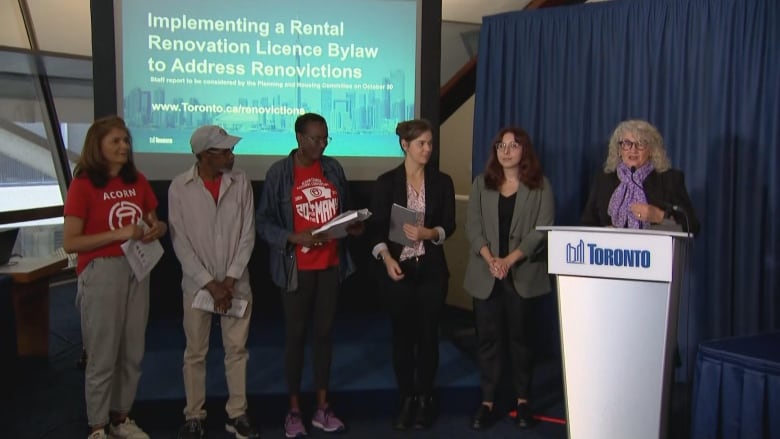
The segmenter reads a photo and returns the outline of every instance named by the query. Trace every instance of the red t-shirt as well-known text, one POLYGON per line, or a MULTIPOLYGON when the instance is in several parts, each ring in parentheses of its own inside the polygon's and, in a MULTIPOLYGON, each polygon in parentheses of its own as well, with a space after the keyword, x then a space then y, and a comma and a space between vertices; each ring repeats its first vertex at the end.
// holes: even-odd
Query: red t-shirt
MULTIPOLYGON (((324 224, 337 215, 339 211, 339 204, 338 193, 335 187, 324 177, 320 163, 318 161, 308 167, 295 166, 294 173, 294 183, 292 193, 293 214, 294 228, 295 232, 318 227, 324 224)), ((309 251, 304 253, 299 245, 296 248, 297 265, 299 270, 311 270, 324 269, 338 264, 338 249, 336 240, 331 240, 326 245, 309 249, 309 251)))
POLYGON ((203 179, 202 180, 205 187, 211 194, 216 203, 218 201, 220 189, 222 178, 222 174, 219 174, 218 177, 211 181, 203 179))
MULTIPOLYGON (((89 235, 118 229, 130 224, 137 224, 146 214, 157 207, 158 202, 145 176, 139 173, 136 183, 125 184, 120 177, 112 177, 104 188, 96 188, 86 176, 74 178, 68 192, 64 207, 64 216, 72 216, 80 218, 84 221, 83 235, 89 235)), ((100 257, 123 256, 123 252, 120 246, 122 242, 116 241, 104 246, 93 250, 78 253, 77 274, 80 274, 91 260, 100 257)))

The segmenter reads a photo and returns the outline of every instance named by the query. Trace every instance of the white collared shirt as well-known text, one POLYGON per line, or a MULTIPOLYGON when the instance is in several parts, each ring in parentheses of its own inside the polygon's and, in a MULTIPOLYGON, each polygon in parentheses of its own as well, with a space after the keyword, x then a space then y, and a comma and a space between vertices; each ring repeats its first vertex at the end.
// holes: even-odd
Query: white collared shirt
POLYGON ((198 174, 197 163, 191 169, 175 177, 168 190, 169 227, 175 253, 181 264, 183 273, 182 286, 184 294, 194 294, 212 280, 222 281, 226 276, 237 279, 235 286, 237 298, 251 294, 247 266, 255 244, 254 203, 251 182, 242 170, 236 169, 222 174, 219 196, 216 203, 198 174))

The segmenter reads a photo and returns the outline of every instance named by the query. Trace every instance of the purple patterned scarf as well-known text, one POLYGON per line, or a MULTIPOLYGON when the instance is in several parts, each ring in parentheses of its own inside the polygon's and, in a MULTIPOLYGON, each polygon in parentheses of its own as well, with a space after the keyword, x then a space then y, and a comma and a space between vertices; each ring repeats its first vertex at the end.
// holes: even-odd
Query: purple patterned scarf
POLYGON ((635 203, 647 204, 647 200, 643 187, 643 183, 645 179, 654 169, 653 164, 649 161, 641 167, 637 169, 632 173, 630 168, 623 161, 618 165, 616 170, 620 183, 611 196, 608 207, 608 213, 611 218, 613 226, 621 228, 625 227, 633 229, 646 228, 649 223, 638 220, 630 211, 630 206, 635 203))

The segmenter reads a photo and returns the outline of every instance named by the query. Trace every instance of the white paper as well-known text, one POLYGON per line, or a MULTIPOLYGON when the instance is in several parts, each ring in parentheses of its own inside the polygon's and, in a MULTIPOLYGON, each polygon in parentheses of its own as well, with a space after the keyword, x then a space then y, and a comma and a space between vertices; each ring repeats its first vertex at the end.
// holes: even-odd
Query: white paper
MULTIPOLYGON (((371 212, 366 208, 358 210, 349 210, 333 218, 325 224, 312 231, 312 234, 326 233, 330 239, 339 239, 348 235, 347 228, 356 222, 364 221, 371 216, 371 212)), ((309 251, 309 247, 303 247, 302 250, 305 253, 309 251)))
POLYGON ((231 299, 231 306, 225 314, 215 311, 213 298, 208 290, 204 289, 200 289, 196 293, 193 300, 192 308, 237 318, 242 318, 248 305, 248 300, 236 298, 231 299))
MULTIPOLYGON (((121 244, 121 248, 125 254, 129 264, 135 275, 138 280, 142 280, 146 278, 154 267, 160 260, 164 252, 163 248, 158 239, 147 243, 141 241, 129 240, 121 244)), ((145 232, 150 228, 143 221, 141 224, 145 232)))

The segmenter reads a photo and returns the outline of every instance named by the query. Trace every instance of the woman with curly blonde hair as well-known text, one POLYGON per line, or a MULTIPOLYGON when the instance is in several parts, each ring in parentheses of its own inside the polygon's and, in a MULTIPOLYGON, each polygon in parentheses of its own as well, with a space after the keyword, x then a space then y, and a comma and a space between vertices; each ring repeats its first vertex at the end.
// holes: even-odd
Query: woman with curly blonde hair
POLYGON ((610 226, 622 228, 646 228, 656 225, 677 225, 687 232, 698 233, 699 225, 681 171, 672 168, 660 132, 651 124, 643 120, 628 120, 620 123, 612 133, 603 172, 595 176, 581 222, 588 226, 610 226))

